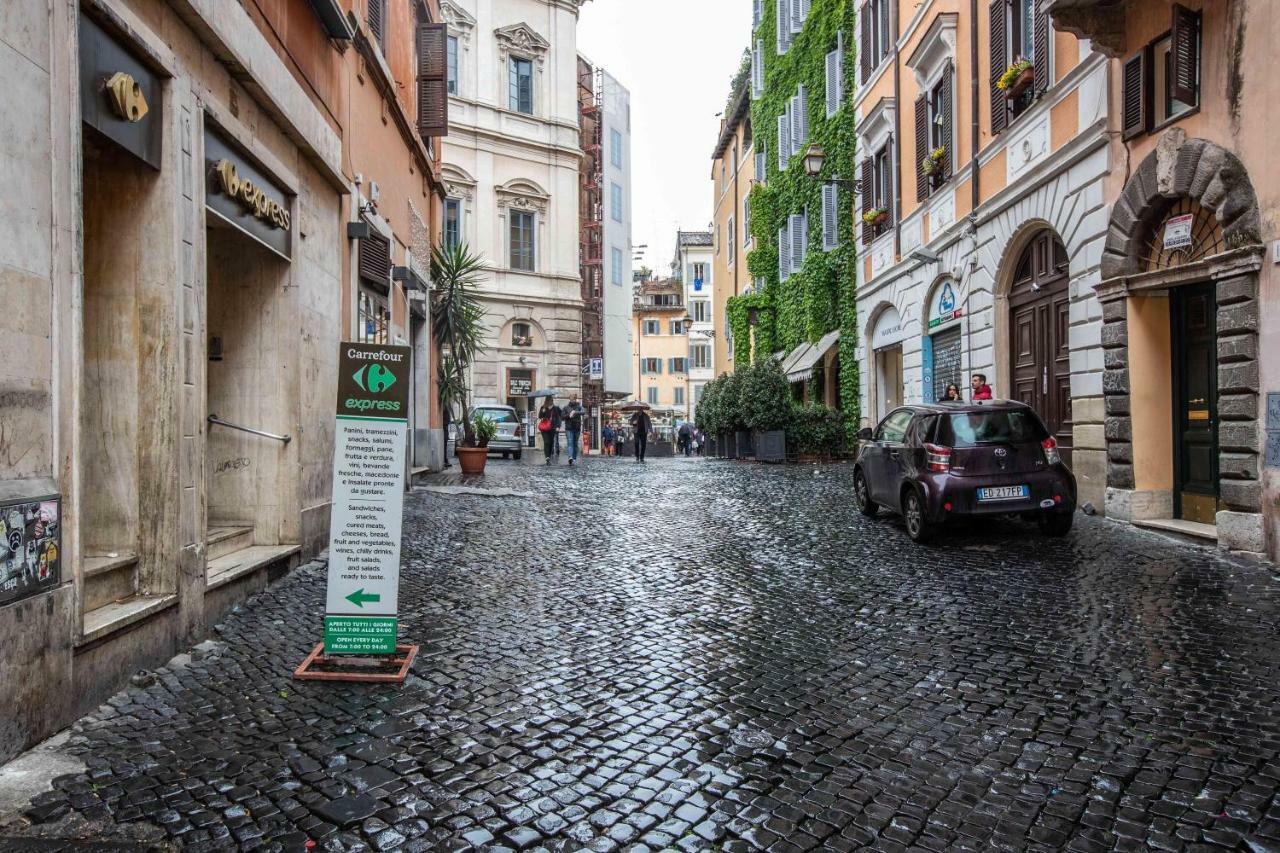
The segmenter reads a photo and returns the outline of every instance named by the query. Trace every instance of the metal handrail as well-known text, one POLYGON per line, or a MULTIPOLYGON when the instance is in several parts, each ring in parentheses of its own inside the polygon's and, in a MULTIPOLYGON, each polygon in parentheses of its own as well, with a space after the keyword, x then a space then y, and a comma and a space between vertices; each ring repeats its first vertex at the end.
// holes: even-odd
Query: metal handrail
POLYGON ((221 426, 279 441, 287 445, 291 440, 291 436, 287 435, 280 435, 237 424, 220 419, 216 414, 209 414, 207 418, 208 423, 221 426))

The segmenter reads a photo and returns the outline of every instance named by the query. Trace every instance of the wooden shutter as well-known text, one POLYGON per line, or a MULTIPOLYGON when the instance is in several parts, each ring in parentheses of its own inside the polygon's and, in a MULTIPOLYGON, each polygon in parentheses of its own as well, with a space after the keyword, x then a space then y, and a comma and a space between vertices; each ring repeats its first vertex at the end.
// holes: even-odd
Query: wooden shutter
POLYGON ((860 8, 859 12, 861 41, 859 46, 860 82, 867 83, 873 69, 871 51, 872 31, 870 11, 870 2, 864 2, 860 8))
POLYGON ((1034 56, 1034 88, 1037 95, 1046 92, 1052 84, 1050 40, 1049 16, 1039 9, 1039 2, 1035 2, 1033 18, 1034 56))
POLYGON ((822 188, 822 217, 823 251, 830 251, 838 246, 838 187, 834 184, 825 184, 822 188))
POLYGON ((384 4, 386 0, 368 0, 366 21, 370 31, 380 48, 384 48, 385 14, 384 4))
POLYGON ((920 95, 915 102, 915 165, 917 189, 917 201, 923 201, 928 198, 930 190, 929 183, 929 177, 924 173, 922 164, 925 157, 930 153, 929 148, 928 102, 926 95, 920 95))
MULTIPOLYGON (((861 170, 862 203, 861 211, 864 215, 874 209, 874 200, 875 192, 874 185, 875 179, 873 158, 868 158, 862 161, 861 170)), ((867 244, 871 243, 873 228, 864 221, 862 225, 862 241, 867 244)))
POLYGON ((942 137, 945 148, 945 153, 942 159, 942 175, 946 178, 950 178, 953 173, 955 160, 953 151, 955 142, 954 129, 954 89, 955 81, 954 66, 949 61, 944 76, 944 84, 941 92, 942 100, 941 108, 943 120, 942 137))
POLYGON ((390 285, 390 245, 388 240, 379 234, 373 233, 359 241, 358 260, 358 273, 361 281, 384 295, 388 293, 390 285))
POLYGON ((779 249, 778 266, 778 273, 779 281, 784 281, 789 277, 791 270, 791 262, 790 239, 787 228, 779 228, 778 235, 778 245, 779 249))
POLYGON ((996 83, 1009 67, 1009 60, 1007 38, 1007 0, 992 0, 990 7, 990 54, 991 130, 993 135, 1001 133, 1008 126, 1008 107, 1004 92, 997 87, 996 83))
POLYGON ((1146 95, 1147 59, 1147 52, 1145 49, 1124 62, 1122 69, 1122 138, 1126 140, 1146 132, 1149 126, 1148 100, 1146 95))
POLYGON ((448 112, 447 26, 443 24, 428 24, 417 25, 418 74, 417 79, 418 101, 418 131, 423 139, 448 135, 448 112))
POLYGON ((1176 3, 1172 7, 1172 23, 1169 86, 1169 93, 1173 99, 1193 105, 1198 103, 1201 15, 1176 3))

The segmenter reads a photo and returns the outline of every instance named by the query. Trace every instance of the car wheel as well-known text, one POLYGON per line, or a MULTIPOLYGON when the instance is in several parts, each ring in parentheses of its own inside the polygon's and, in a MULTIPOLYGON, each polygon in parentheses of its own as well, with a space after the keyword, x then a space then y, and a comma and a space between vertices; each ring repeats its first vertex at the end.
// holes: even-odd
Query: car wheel
POLYGON ((1069 533, 1073 525, 1074 513, 1060 512, 1042 514, 1039 520, 1039 526, 1042 533, 1052 537, 1063 537, 1069 533))
POLYGON ((517 461, 521 460, 522 456, 522 450, 516 450, 513 455, 515 460, 517 461))
POLYGON ((926 518, 924 503, 918 491, 914 489, 908 489, 905 495, 903 503, 903 515, 908 534, 914 542, 921 543, 928 541, 932 534, 932 527, 926 518))
POLYGON ((875 517, 878 511, 878 505, 870 499, 865 477, 862 469, 856 469, 854 476, 855 503, 860 513, 868 517, 875 517))
POLYGON ((504 452, 500 455, 502 455, 502 459, 506 460, 510 458, 510 454, 508 452, 504 452))

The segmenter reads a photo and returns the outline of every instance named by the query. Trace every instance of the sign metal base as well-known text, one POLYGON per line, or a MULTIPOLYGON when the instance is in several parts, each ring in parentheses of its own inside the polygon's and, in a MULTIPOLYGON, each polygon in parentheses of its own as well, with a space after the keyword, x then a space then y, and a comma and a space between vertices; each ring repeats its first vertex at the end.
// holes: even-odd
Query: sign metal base
POLYGON ((304 661, 298 666, 293 675, 294 680, 336 681, 366 683, 403 683, 420 647, 415 644, 396 645, 394 655, 361 657, 351 656, 331 657, 324 654, 324 642, 317 644, 304 661))

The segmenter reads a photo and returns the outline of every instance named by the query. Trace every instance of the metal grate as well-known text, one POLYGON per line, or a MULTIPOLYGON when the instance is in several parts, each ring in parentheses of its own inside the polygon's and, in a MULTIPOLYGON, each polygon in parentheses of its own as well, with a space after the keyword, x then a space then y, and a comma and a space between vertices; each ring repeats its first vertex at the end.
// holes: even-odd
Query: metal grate
POLYGON ((1149 233, 1144 249, 1147 270, 1152 271, 1185 265, 1220 253, 1227 250, 1221 227, 1213 213, 1192 199, 1182 198, 1174 203, 1149 233), (1191 245, 1183 248, 1165 249, 1164 242, 1166 226, 1171 219, 1189 215, 1194 217, 1191 233, 1191 245))

